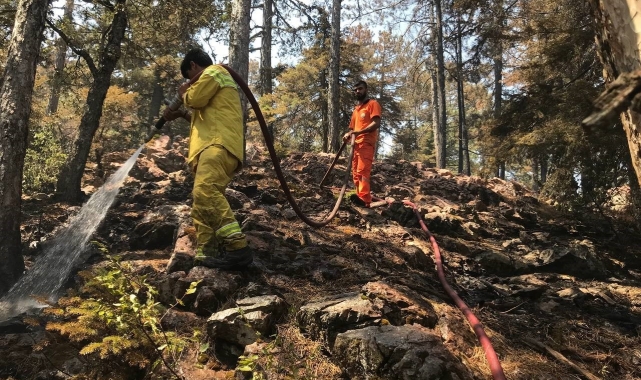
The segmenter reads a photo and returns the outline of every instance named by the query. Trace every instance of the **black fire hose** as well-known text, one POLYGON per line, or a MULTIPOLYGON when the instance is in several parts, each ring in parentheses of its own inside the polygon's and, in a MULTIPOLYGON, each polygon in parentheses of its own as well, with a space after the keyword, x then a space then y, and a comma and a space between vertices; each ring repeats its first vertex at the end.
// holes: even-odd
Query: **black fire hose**
MULTIPOLYGON (((316 221, 309 218, 303 214, 292 195, 283 175, 274 147, 272 138, 267 127, 263 114, 256 100, 248 86, 242 78, 233 69, 226 65, 222 64, 239 86, 247 97, 254 111, 258 121, 270 155, 276 174, 287 199, 297 216, 307 224, 313 227, 322 227, 328 224, 334 218, 337 213, 346 190, 350 172, 346 171, 344 183, 339 196, 334 207, 329 215, 323 221, 316 221)), ((353 147, 349 158, 348 167, 351 167, 353 152, 353 147)), ((351 141, 352 147, 354 144, 355 136, 352 134, 351 141)))
MULTIPOLYGON (((344 140, 336 155, 327 171, 321 181, 319 185, 319 186, 322 190, 325 181, 333 169, 348 141, 344 140)), ((352 139, 352 147, 354 143, 352 139)), ((349 171, 349 166, 348 168, 348 173, 349 171)))

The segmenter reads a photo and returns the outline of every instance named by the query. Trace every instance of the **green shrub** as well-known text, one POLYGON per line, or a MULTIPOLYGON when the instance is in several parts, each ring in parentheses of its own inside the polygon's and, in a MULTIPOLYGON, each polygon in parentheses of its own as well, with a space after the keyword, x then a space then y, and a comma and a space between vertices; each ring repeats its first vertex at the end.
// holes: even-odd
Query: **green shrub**
MULTIPOLYGON (((173 332, 163 330, 161 322, 167 310, 156 300, 157 292, 147 281, 145 277, 134 275, 128 266, 112 258, 108 266, 82 275, 87 281, 80 290, 80 295, 61 298, 56 306, 45 311, 54 319, 47 324, 46 329, 66 336, 72 341, 81 343, 80 354, 94 356, 108 363, 125 363, 129 366, 151 371, 158 366, 163 366, 177 378, 181 378, 174 369, 181 353, 192 338, 186 339, 173 332)), ((194 281, 184 295, 193 294, 196 290, 198 283, 194 281)), ((195 330, 193 339, 198 339, 201 333, 195 330)), ((175 305, 183 303, 177 299, 175 305)))
POLYGON ((31 135, 28 147, 26 153, 23 174, 23 190, 28 193, 35 192, 49 192, 53 191, 59 172, 67 157, 63 150, 61 142, 54 132, 52 125, 38 127, 31 135))

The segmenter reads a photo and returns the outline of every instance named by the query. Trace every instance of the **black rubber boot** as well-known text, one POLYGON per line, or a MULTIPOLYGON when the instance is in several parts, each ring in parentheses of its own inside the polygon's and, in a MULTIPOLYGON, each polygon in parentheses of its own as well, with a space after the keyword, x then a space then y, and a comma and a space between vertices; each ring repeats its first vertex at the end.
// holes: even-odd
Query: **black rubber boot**
POLYGON ((226 270, 245 270, 253 261, 253 251, 248 246, 240 249, 229 251, 221 250, 220 255, 214 257, 210 256, 199 257, 195 258, 195 265, 203 266, 211 268, 216 268, 226 270))

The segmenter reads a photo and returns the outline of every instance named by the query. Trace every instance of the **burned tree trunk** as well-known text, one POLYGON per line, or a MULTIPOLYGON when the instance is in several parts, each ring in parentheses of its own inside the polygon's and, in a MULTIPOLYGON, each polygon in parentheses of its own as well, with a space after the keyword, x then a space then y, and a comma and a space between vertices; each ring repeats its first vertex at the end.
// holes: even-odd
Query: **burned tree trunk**
POLYGON ((27 147, 28 125, 31 109, 31 100, 35 79, 36 69, 49 1, 45 0, 23 0, 18 2, 13 30, 8 49, 7 59, 0 89, 0 294, 5 293, 18 278, 25 268, 21 254, 21 240, 20 231, 22 170, 27 147))
POLYGON ((97 66, 87 51, 74 46, 69 38, 62 31, 56 30, 60 35, 74 51, 79 52, 89 65, 93 80, 87 97, 85 110, 80 123, 78 134, 73 144, 72 151, 58 178, 56 191, 59 198, 66 201, 75 202, 81 200, 81 182, 84 170, 94 136, 99 126, 105 98, 111 83, 111 76, 121 55, 121 43, 124 37, 128 21, 127 12, 125 5, 126 0, 117 0, 112 22, 106 38, 107 42, 100 53, 100 58, 97 66))

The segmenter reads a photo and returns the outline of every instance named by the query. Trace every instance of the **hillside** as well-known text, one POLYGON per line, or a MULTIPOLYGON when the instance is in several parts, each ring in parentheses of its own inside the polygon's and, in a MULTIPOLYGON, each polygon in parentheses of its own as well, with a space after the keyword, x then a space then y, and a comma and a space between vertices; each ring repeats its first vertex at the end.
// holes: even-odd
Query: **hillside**
MULTIPOLYGON (((247 272, 225 272, 192 265, 193 231, 189 220, 191 176, 184 163, 185 143, 179 138, 170 144, 165 136, 143 152, 98 232, 81 274, 69 279, 69 295, 87 296, 81 288, 92 268, 105 267, 108 255, 119 255, 121 265, 131 265, 133 275, 144 275, 158 291, 157 299, 167 308, 181 298, 185 304, 171 309, 162 320, 163 329, 188 336, 197 328, 204 334, 177 359, 176 372, 187 379, 252 378, 282 379, 487 379, 491 378, 479 341, 438 281, 429 244, 412 211, 398 202, 407 198, 416 204, 442 249, 447 280, 485 325, 508 379, 582 379, 574 369, 537 348, 535 341, 561 353, 570 361, 602 379, 641 379, 641 235, 633 224, 585 214, 578 220, 561 213, 518 182, 462 176, 408 162, 375 162, 371 188, 377 196, 396 199, 390 206, 363 210, 344 201, 335 219, 325 228, 313 229, 298 219, 284 197, 267 155, 257 147, 248 152, 248 164, 228 188, 227 196, 256 254, 254 266, 247 272), (185 295, 190 283, 202 279, 194 293, 185 295)), ((0 378, 22 379, 95 378, 172 378, 160 365, 152 373, 134 370, 121 359, 101 360, 97 356, 78 354, 85 341, 69 342, 67 335, 43 329, 46 322, 62 317, 44 313, 22 322, 15 320, 0 326, 0 378)), ((328 214, 338 192, 317 187, 333 157, 326 154, 296 153, 280 160, 288 181, 304 213, 319 220, 328 214)), ((23 240, 29 265, 38 259, 43 247, 79 208, 56 203, 43 193, 24 201, 23 240)), ((329 186, 340 187, 345 161, 340 159, 329 186)), ((127 153, 108 156, 110 173, 128 158, 127 153)), ((86 172, 87 192, 100 186, 101 180, 86 172)))

